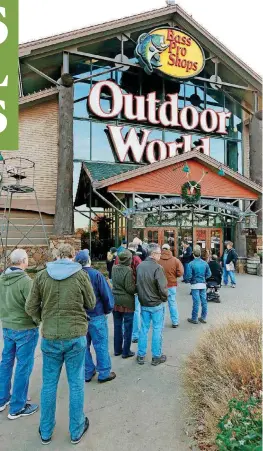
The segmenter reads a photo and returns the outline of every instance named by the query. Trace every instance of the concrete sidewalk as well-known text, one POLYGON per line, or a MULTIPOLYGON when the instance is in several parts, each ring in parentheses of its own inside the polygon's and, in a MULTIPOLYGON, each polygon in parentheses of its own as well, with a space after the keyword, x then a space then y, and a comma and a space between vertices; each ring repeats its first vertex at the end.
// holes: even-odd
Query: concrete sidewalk
MULTIPOLYGON (((154 368, 150 364, 151 358, 150 351, 145 366, 139 366, 134 359, 123 360, 119 357, 112 357, 112 368, 117 374, 117 378, 112 382, 100 385, 96 379, 85 386, 85 409, 90 421, 90 430, 76 449, 86 451, 185 451, 190 449, 193 443, 192 439, 187 435, 188 429, 187 399, 182 388, 181 368, 186 356, 194 349, 196 343, 205 330, 219 323, 239 316, 257 318, 261 317, 262 278, 256 276, 240 275, 237 279, 237 288, 233 289, 229 287, 221 289, 222 304, 209 304, 208 325, 191 325, 186 320, 190 315, 192 302, 188 285, 180 283, 177 296, 181 321, 179 329, 172 329, 168 312, 166 316, 166 323, 164 333, 164 351, 167 355, 167 363, 154 368)), ((0 451, 37 451, 43 448, 38 436, 39 413, 27 418, 23 418, 13 421, 7 420, 7 410, 0 414, 0 451)), ((57 423, 52 442, 47 448, 51 451, 65 451, 73 449, 69 441, 68 426, 68 388, 63 368, 57 396, 57 423)), ((31 380, 30 394, 32 401, 38 403, 41 384, 41 353, 38 345, 36 354, 35 365, 31 380)), ((112 317, 109 321, 111 355, 113 355, 113 334, 112 317)), ((136 352, 136 344, 132 347, 136 352)))

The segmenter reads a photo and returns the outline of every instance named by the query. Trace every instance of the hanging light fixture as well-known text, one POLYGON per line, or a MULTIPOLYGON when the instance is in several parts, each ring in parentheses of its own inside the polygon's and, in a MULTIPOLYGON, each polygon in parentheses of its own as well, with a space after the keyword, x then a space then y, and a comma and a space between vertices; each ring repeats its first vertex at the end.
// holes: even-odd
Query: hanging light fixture
POLYGON ((190 173, 190 169, 187 163, 186 162, 183 168, 183 172, 188 173, 190 173))
POLYGON ((2 155, 0 151, 0 161, 4 161, 4 157, 2 155))
POLYGON ((218 175, 220 176, 224 176, 225 174, 225 173, 222 166, 220 166, 218 171, 218 175))

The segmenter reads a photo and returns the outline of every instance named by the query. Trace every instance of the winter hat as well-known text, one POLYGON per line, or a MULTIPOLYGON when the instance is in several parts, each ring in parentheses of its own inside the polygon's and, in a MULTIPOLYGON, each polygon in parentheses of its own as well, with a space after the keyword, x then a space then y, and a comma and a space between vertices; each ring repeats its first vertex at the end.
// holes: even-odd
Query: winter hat
POLYGON ((110 250, 111 253, 113 254, 117 252, 117 248, 115 247, 111 247, 110 250))
POLYGON ((132 259, 132 253, 128 250, 124 250, 126 251, 121 252, 118 257, 119 259, 119 264, 122 265, 127 266, 131 265, 132 259))
POLYGON ((75 258, 75 261, 79 263, 83 266, 84 266, 88 263, 90 258, 89 254, 89 250, 87 249, 85 249, 78 252, 75 258))

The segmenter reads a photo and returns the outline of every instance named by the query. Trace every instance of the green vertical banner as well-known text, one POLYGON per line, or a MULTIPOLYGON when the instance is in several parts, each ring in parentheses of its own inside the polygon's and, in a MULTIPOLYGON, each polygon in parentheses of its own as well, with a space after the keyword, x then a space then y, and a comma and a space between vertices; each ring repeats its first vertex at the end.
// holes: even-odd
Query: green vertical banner
POLYGON ((0 151, 5 150, 18 150, 18 0, 0 0, 0 151))

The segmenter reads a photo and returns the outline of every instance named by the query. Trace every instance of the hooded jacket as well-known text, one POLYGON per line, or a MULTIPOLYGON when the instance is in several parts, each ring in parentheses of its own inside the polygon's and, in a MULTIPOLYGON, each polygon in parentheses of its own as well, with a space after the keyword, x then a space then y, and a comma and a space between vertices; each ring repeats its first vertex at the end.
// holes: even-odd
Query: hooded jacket
MULTIPOLYGON (((136 256, 136 252, 130 249, 127 249, 131 252, 132 256, 131 267, 133 271, 134 280, 136 280, 136 273, 138 265, 142 262, 141 258, 137 255, 136 256)), ((114 264, 116 265, 119 264, 119 257, 117 256, 114 264)))
POLYGON ((132 255, 130 251, 126 250, 119 255, 119 264, 114 266, 112 270, 112 278, 113 292, 115 303, 115 305, 126 307, 134 312, 135 309, 135 299, 134 295, 136 290, 135 281, 133 275, 133 271, 130 265, 132 261, 132 255))
POLYGON ((18 268, 8 268, 0 277, 0 318, 2 321, 2 327, 14 330, 24 330, 36 328, 37 324, 33 321, 32 317, 27 314, 25 310, 25 304, 32 285, 32 281, 28 275, 22 270, 18 268))
POLYGON ((34 280, 33 285, 25 306, 27 314, 42 321, 42 333, 43 337, 51 340, 70 339, 85 336, 87 332, 87 315, 85 309, 94 309, 96 302, 95 295, 88 275, 82 270, 82 266, 78 263, 73 262, 67 259, 63 259, 47 264, 47 268, 39 273, 34 280))
POLYGON ((162 252, 161 257, 159 263, 163 268, 167 279, 168 285, 167 283, 168 288, 177 286, 177 278, 182 276, 184 273, 184 269, 182 264, 179 259, 173 256, 171 251, 169 250, 162 250, 162 252))

